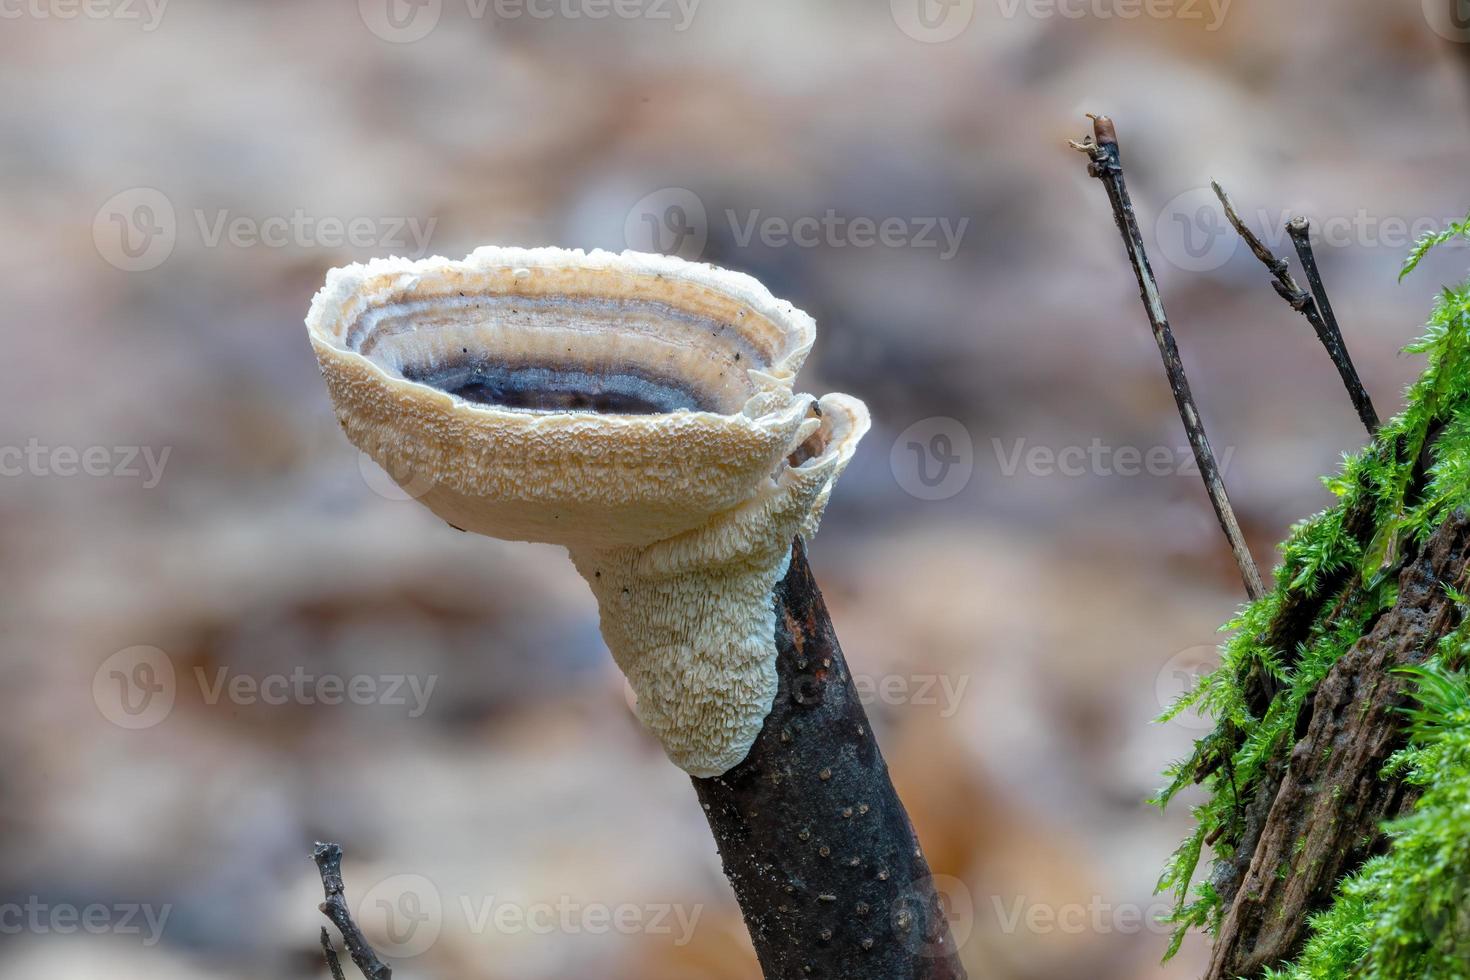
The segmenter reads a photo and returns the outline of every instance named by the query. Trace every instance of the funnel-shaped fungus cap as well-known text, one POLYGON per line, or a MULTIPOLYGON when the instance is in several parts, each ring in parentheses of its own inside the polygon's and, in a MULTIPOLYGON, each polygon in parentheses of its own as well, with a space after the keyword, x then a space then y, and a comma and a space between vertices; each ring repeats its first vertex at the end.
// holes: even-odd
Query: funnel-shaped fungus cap
POLYGON ((454 527, 495 537, 565 544, 600 599, 604 635, 639 697, 638 711, 678 763, 699 775, 722 773, 744 757, 774 697, 774 622, 769 593, 783 572, 792 535, 813 532, 832 485, 869 423, 863 403, 839 394, 816 400, 793 392, 793 381, 815 338, 813 320, 747 276, 657 255, 485 247, 463 260, 381 260, 331 271, 307 318, 308 332, 348 438, 454 527))
POLYGON ((791 383, 813 342, 815 326, 806 314, 776 300, 752 278, 660 256, 482 248, 462 262, 386 260, 332 271, 308 318, 313 344, 348 437, 399 480, 412 473, 424 504, 456 527, 498 537, 579 545, 647 544, 693 527, 746 499, 775 472, 807 415, 808 398, 792 395, 791 383))

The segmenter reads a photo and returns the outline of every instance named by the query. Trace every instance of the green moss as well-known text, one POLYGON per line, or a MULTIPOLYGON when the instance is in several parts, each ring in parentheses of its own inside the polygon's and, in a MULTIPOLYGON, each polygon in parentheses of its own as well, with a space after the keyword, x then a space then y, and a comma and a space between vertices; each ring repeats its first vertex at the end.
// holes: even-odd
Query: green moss
MULTIPOLYGON (((1165 720, 1190 707, 1213 714, 1218 728, 1197 743, 1193 754, 1167 769, 1168 783, 1153 801, 1162 807, 1205 772, 1206 802, 1195 807, 1196 830, 1176 851, 1160 879, 1159 890, 1177 898, 1171 920, 1179 927, 1165 957, 1174 955, 1188 928, 1216 929, 1224 908, 1214 884, 1194 881, 1207 838, 1218 860, 1230 860, 1244 832, 1242 797, 1265 777, 1267 765, 1289 753, 1304 702, 1333 665, 1362 634, 1374 616, 1396 602, 1398 559, 1407 546, 1420 544, 1456 509, 1470 505, 1470 287, 1470 282, 1439 295, 1422 338, 1404 350, 1426 356, 1425 370, 1407 393, 1404 411, 1384 424, 1365 451, 1346 457, 1340 473, 1324 481, 1340 504, 1297 524, 1284 544, 1274 591, 1243 608, 1227 629, 1220 666, 1165 713, 1165 720), (1339 577, 1351 585, 1326 603, 1290 658, 1265 643, 1269 628, 1295 593, 1311 594, 1339 577), (1248 678, 1272 677, 1279 692, 1257 713, 1248 704, 1248 678), (1344 528, 1344 517, 1368 509, 1374 532, 1365 546, 1344 528), (1428 470, 1419 462, 1428 446, 1428 470)), ((1350 964, 1377 963, 1366 976, 1467 978, 1464 911, 1458 932, 1445 926, 1447 910, 1470 909, 1464 890, 1470 875, 1470 743, 1470 715, 1459 715, 1470 695, 1463 676, 1428 672, 1417 678, 1422 696, 1410 748, 1395 758, 1396 772, 1408 773, 1427 789, 1413 813, 1389 827, 1394 847, 1345 881, 1334 906, 1314 919, 1313 939, 1296 970, 1276 975, 1295 979, 1348 977, 1350 964), (1444 972, 1437 953, 1442 934, 1459 935, 1460 972, 1444 972), (1429 964, 1441 972, 1403 972, 1407 963, 1429 964)), ((1420 244, 1405 265, 1407 274, 1429 248, 1454 236, 1470 237, 1470 220, 1420 244)))

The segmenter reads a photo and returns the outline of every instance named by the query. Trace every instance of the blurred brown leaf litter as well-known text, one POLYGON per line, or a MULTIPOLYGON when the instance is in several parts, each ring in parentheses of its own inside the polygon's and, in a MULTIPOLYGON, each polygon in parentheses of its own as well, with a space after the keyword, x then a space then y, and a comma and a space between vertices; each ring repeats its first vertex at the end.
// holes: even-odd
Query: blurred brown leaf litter
POLYGON ((1199 732, 1153 723, 1182 651, 1213 643, 1241 593, 1194 474, 1124 475, 1119 450, 1185 447, 1115 236, 1065 141, 1085 108, 1128 120, 1129 182, 1191 378, 1245 533, 1263 566, 1289 523, 1329 502, 1317 479, 1364 435, 1311 331, 1268 291, 1250 254, 1210 236, 1208 180, 1219 177, 1263 234, 1279 231, 1278 210, 1312 216, 1321 270, 1366 387, 1386 415, 1417 364, 1395 352, 1416 333, 1434 282, 1463 277, 1462 253, 1447 252, 1402 288, 1393 279, 1414 225, 1464 214, 1465 45, 1441 34, 1418 4, 1231 3, 1220 18, 1122 17, 1105 1, 1073 19, 1033 3, 979 3, 955 38, 934 44, 905 33, 901 5, 702 1, 688 19, 511 16, 447 0, 421 39, 385 39, 373 4, 210 3, 136 10, 63 19, 60 4, 25 4, 0 32, 1 216, 9 369, 0 399, 1 539, 0 923, 25 923, 0 952, 0 977, 322 977, 311 840, 343 840, 350 898, 380 912, 364 925, 401 949, 396 976, 463 980, 732 980, 755 975, 749 944, 689 786, 632 719, 584 586, 554 550, 471 538, 439 525, 340 439, 299 323, 328 267, 418 248, 455 257, 484 242, 617 248, 672 243, 753 275, 818 318, 821 334, 802 387, 853 391, 877 419, 810 551, 837 629, 933 868, 952 890, 953 927, 973 976, 1014 979, 1193 977, 1204 965, 1200 941, 1165 968, 1152 883, 1188 818, 1144 807, 1160 768, 1199 732), (932 418, 954 419, 971 440, 971 471, 953 496, 926 500, 899 434, 932 418), (858 219, 896 219, 897 242, 864 244, 858 219), (1068 448, 1096 446, 1078 474, 1056 464, 1068 448), (965 231, 948 254, 940 220, 965 231), (152 486, 142 448, 163 464, 152 486))

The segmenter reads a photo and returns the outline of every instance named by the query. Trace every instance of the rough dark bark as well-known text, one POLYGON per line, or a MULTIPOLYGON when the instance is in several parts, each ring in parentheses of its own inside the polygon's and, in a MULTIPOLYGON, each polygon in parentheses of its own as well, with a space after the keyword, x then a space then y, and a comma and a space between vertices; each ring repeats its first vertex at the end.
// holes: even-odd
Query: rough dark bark
POLYGON ((789 573, 776 589, 779 691, 772 711, 748 758, 724 776, 693 780, 767 980, 960 980, 965 977, 931 874, 867 720, 800 540, 795 542, 789 573))
POLYGON ((1338 880, 1384 846, 1380 825, 1412 804, 1412 793, 1401 781, 1380 778, 1383 763, 1406 739, 1400 710, 1409 703, 1405 680, 1392 672, 1398 667, 1421 663, 1433 653, 1437 641, 1458 626, 1458 608, 1442 586, 1465 587, 1470 571, 1470 520, 1461 512, 1445 523, 1400 575, 1398 602, 1334 665, 1315 692, 1305 730, 1284 762, 1278 789, 1256 801, 1271 800, 1247 868, 1221 923, 1206 980, 1253 976, 1296 955, 1307 937, 1307 916, 1328 906, 1338 880))

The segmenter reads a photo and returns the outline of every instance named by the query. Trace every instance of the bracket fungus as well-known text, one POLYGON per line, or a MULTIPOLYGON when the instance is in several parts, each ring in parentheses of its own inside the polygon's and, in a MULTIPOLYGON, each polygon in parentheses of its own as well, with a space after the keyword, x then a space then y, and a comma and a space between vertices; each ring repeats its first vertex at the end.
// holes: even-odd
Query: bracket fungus
POLYGON ((813 319, 745 275, 655 254, 483 247, 462 261, 388 259, 331 271, 305 322, 339 420, 348 437, 437 515, 457 528, 499 538, 563 544, 598 599, 603 637, 637 697, 636 712, 676 764, 696 777, 718 776, 745 759, 777 695, 774 588, 788 570, 792 537, 813 535, 831 489, 870 422, 864 403, 847 395, 798 395, 792 384, 816 336, 813 319))

